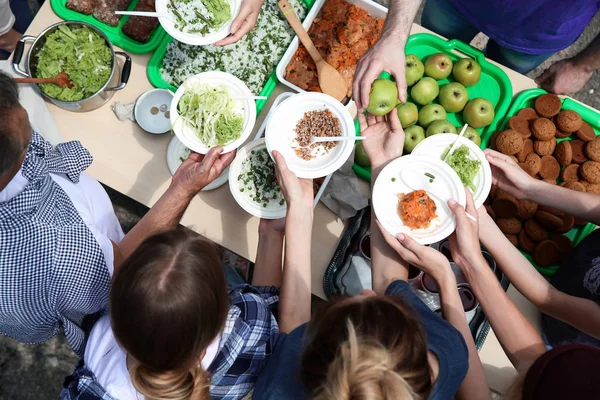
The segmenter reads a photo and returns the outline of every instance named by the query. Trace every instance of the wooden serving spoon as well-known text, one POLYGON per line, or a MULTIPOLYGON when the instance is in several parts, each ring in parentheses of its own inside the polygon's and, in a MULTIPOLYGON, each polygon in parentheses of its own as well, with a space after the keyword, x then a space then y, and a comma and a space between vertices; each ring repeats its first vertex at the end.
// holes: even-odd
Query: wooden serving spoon
POLYGON ((278 6, 310 55, 315 63, 317 68, 318 80, 322 92, 331 96, 341 102, 346 96, 348 91, 348 87, 346 82, 339 72, 322 58, 304 27, 302 25, 295 12, 287 0, 278 0, 278 6))
POLYGON ((13 78, 15 82, 20 83, 33 83, 38 84, 53 83, 61 87, 65 87, 72 88, 73 85, 69 78, 68 74, 65 72, 60 72, 56 77, 52 78, 13 78))

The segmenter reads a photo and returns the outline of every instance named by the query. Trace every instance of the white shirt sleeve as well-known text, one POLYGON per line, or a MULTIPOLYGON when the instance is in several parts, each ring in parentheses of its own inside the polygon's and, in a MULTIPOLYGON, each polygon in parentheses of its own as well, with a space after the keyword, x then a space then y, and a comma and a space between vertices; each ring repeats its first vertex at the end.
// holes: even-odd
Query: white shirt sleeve
POLYGON ((10 31, 13 26, 15 22, 15 17, 10 8, 10 4, 9 0, 0 0, 0 36, 5 34, 10 31))

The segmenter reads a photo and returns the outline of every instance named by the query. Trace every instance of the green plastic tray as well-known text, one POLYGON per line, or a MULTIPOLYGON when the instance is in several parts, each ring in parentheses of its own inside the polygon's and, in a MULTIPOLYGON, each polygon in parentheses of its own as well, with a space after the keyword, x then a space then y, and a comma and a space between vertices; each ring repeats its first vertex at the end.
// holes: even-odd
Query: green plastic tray
MULTIPOLYGON (((178 89, 163 79, 160 71, 165 54, 168 46, 173 40, 172 36, 167 35, 160 44, 150 59, 148 64, 147 71, 148 78, 150 82, 154 87, 168 89, 174 91, 178 89)), ((256 112, 258 116, 267 103, 268 99, 273 92, 278 82, 275 71, 276 65, 273 66, 273 71, 259 94, 268 98, 265 100, 256 100, 256 112)), ((309 12, 316 0, 302 0, 309 12)))
MULTIPOLYGON (((522 92, 517 96, 507 113, 500 127, 506 127, 510 118, 518 113, 521 109, 534 106, 535 99, 539 96, 548 93, 542 89, 530 89, 522 92)), ((563 103, 562 110, 572 110, 577 112, 581 115, 582 119, 591 125, 597 136, 600 135, 600 113, 567 97, 562 98, 563 103)), ((578 244, 597 227, 593 223, 589 223, 583 226, 576 227, 566 234, 572 240, 574 245, 578 244)), ((558 265, 546 267, 540 267, 533 261, 533 257, 528 253, 521 251, 524 255, 536 268, 542 274, 549 277, 553 275, 558 268, 558 265)), ((482 146, 485 142, 486 148, 493 132, 489 132, 485 139, 482 137, 482 146)), ((557 143, 564 140, 572 140, 572 137, 562 139, 557 139, 557 143)))
MULTIPOLYGON (((128 52, 136 54, 142 54, 151 52, 160 44, 166 33, 160 25, 156 27, 151 34, 148 43, 143 43, 139 42, 129 37, 122 32, 122 27, 129 18, 129 16, 121 16, 118 27, 113 27, 98 20, 92 15, 86 15, 67 8, 66 5, 67 0, 50 0, 50 3, 55 13, 62 19, 70 21, 81 21, 86 22, 98 28, 108 37, 112 44, 117 46, 128 52)), ((133 0, 127 9, 132 11, 140 0, 133 0)))
MULTIPOLYGON (((479 50, 458 40, 445 40, 435 35, 424 33, 418 33, 410 36, 405 47, 405 54, 413 54, 421 59, 425 59, 431 55, 442 52, 448 54, 454 63, 465 55, 476 60, 481 66, 482 71, 480 80, 477 85, 467 88, 469 98, 483 97, 491 101, 495 109, 495 117, 492 123, 488 126, 477 130, 483 138, 490 132, 494 132, 497 126, 503 119, 511 103, 513 94, 512 85, 509 78, 502 69, 486 60, 484 54, 479 50)), ((366 180, 371 178, 370 169, 354 164, 354 170, 358 176, 366 180)), ((461 113, 448 113, 447 119, 458 127, 464 125, 461 113)), ((454 80, 448 78, 437 82, 442 86, 454 80)), ((390 77, 386 73, 382 76, 390 77)), ((408 100, 410 101, 410 91, 408 100)))

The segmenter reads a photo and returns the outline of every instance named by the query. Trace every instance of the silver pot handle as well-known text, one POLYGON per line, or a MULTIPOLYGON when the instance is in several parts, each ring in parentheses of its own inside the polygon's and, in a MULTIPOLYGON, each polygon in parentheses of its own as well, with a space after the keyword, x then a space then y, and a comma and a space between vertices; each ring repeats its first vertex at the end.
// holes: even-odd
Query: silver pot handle
POLYGON ((30 77, 29 73, 21 68, 20 66, 24 52, 25 42, 29 41, 33 41, 37 39, 37 38, 33 36, 25 35, 19 41, 14 51, 13 60, 12 62, 14 71, 21 75, 26 77, 30 77))
POLYGON ((107 91, 117 91, 123 89, 127 85, 130 75, 132 62, 131 58, 128 53, 120 52, 116 51, 115 54, 121 56, 125 58, 125 62, 122 69, 121 74, 121 80, 119 85, 115 87, 104 89, 107 91))

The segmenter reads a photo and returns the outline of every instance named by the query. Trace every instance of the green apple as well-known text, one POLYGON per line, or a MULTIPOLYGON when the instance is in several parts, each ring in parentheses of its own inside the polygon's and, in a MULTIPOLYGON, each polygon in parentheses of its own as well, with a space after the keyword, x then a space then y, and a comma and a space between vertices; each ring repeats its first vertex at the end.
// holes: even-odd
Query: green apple
POLYGON ((472 59, 468 58, 463 58, 454 65, 453 70, 453 75, 456 81, 462 84, 467 87, 474 86, 479 82, 481 73, 481 67, 479 63, 472 59))
POLYGON ((370 113, 377 116, 382 116, 388 114, 396 105, 398 101, 398 91, 396 83, 386 79, 377 79, 372 83, 369 99, 369 104, 366 110, 370 113))
POLYGON ((413 101, 421 105, 427 104, 434 100, 439 94, 439 87, 436 81, 429 77, 423 78, 415 85, 411 88, 411 97, 413 101))
POLYGON ((443 133, 452 133, 457 134, 456 128, 453 124, 446 120, 440 120, 432 122, 429 126, 426 131, 426 136, 428 137, 436 134, 443 133))
POLYGON ((463 110, 468 101, 469 97, 468 93, 465 87, 460 83, 456 82, 452 82, 441 87, 440 92, 438 97, 438 101, 447 112, 459 112, 463 110))
POLYGON ((448 55, 443 53, 434 54, 427 59, 424 66, 425 68, 425 75, 432 78, 436 80, 442 80, 446 78, 450 75, 452 71, 453 65, 452 61, 448 55))
POLYGON ((402 128, 406 128, 416 123, 419 117, 419 113, 415 104, 410 102, 402 103, 396 106, 397 111, 400 122, 401 122, 402 128))
POLYGON ((474 128, 479 128, 487 126, 492 122, 495 116, 494 108, 492 104, 489 100, 482 98, 475 98, 468 102, 463 111, 463 118, 466 123, 474 128))
POLYGON ((446 111, 444 109, 441 105, 437 104, 427 104, 420 110, 418 120, 419 125, 425 129, 433 122, 437 120, 445 120, 447 115, 446 111))
POLYGON ((473 128, 469 126, 468 128, 467 126, 465 133, 464 132, 464 137, 472 141, 479 147, 481 144, 481 138, 478 132, 473 128))
POLYGON ((355 163, 363 167, 367 168, 370 166, 370 162, 369 158, 366 153, 363 146, 362 147, 362 142, 360 142, 355 145, 355 158, 354 156, 355 163))
POLYGON ((411 86, 418 82, 423 76, 424 72, 424 66, 420 59, 414 55, 410 54, 406 55, 405 62, 405 74, 407 86, 411 86))
POLYGON ((425 130, 421 126, 417 125, 409 126, 405 131, 404 152, 412 152, 417 145, 423 140, 425 139, 425 130))

